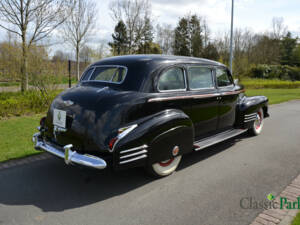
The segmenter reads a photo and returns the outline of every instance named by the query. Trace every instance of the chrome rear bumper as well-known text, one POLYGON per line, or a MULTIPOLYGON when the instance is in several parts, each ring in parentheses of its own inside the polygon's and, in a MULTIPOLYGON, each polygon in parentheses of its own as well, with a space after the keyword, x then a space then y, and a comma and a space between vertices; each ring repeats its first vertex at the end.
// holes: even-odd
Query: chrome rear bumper
POLYGON ((56 156, 64 159, 66 164, 70 164, 75 163, 73 164, 78 164, 97 169, 103 169, 107 166, 106 162, 102 159, 98 157, 84 154, 80 154, 75 151, 70 150, 74 146, 71 144, 64 146, 64 152, 53 146, 46 143, 44 140, 40 139, 40 133, 37 133, 33 135, 32 141, 33 141, 35 145, 35 149, 39 150, 43 150, 52 154, 56 156))

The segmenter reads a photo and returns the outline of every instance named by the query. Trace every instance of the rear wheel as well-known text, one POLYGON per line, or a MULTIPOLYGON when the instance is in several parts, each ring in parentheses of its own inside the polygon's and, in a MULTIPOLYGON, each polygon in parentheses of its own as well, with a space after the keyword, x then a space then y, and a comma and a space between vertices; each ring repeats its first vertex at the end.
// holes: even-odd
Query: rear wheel
POLYGON ((256 136, 260 134, 262 131, 262 130, 264 123, 263 118, 264 120, 263 114, 263 110, 261 109, 257 112, 257 116, 256 119, 253 124, 251 128, 249 129, 249 133, 252 135, 256 136))
POLYGON ((163 177, 167 176, 171 174, 175 171, 179 164, 181 160, 182 156, 181 155, 179 156, 173 157, 173 158, 156 163, 153 164, 148 167, 148 172, 156 177, 163 177))

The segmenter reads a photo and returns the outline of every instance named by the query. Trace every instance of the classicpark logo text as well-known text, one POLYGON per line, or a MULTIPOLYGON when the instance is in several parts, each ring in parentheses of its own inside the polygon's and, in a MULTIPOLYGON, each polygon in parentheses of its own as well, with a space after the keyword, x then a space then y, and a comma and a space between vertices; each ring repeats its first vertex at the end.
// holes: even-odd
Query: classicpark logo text
POLYGON ((245 197, 240 200, 240 207, 243 209, 266 209, 264 210, 271 209, 294 209, 299 210, 300 208, 300 195, 299 198, 298 196, 296 201, 291 201, 289 200, 285 197, 281 197, 279 198, 279 202, 275 201, 273 201, 275 198, 273 194, 269 194, 268 196, 267 194, 267 199, 259 200, 258 200, 253 197, 245 197))

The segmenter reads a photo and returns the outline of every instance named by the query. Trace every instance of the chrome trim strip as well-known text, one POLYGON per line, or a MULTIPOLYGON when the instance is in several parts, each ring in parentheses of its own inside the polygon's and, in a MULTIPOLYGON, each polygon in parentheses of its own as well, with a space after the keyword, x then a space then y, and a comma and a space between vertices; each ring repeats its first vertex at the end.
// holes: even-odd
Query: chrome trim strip
POLYGON ((148 155, 144 154, 138 157, 133 158, 128 160, 118 162, 120 163, 118 164, 123 164, 127 163, 141 159, 148 157, 146 156, 148 155))
MULTIPOLYGON (((236 91, 220 93, 207 94, 193 95, 178 96, 170 97, 164 97, 152 98, 148 99, 148 102, 156 102, 172 100, 185 99, 195 98, 194 99, 208 98, 222 96, 238 94, 243 92, 246 90, 239 90, 241 91, 236 91)), ((188 91, 187 93, 189 93, 188 91)))
POLYGON ((129 158, 129 157, 138 155, 142 154, 147 153, 147 150, 144 150, 130 154, 121 156, 120 159, 122 159, 129 158))
POLYGON ((247 122, 254 121, 257 119, 255 118, 252 119, 244 120, 245 124, 247 122))
POLYGON ((239 94, 245 92, 244 88, 243 90, 235 91, 230 91, 222 93, 221 96, 222 96, 225 95, 223 96, 230 95, 239 94))
POLYGON ((123 154, 129 152, 136 151, 136 150, 148 148, 148 145, 141 145, 143 146, 136 147, 131 149, 120 151, 120 154, 123 154))
POLYGON ((43 140, 39 140, 40 134, 41 133, 37 133, 33 135, 33 141, 35 144, 35 149, 39 150, 43 150, 56 156, 60 158, 65 159, 65 163, 67 164, 71 164, 73 163, 97 169, 103 169, 107 166, 106 162, 102 159, 98 157, 90 155, 84 155, 71 150, 72 146, 72 144, 71 144, 64 146, 65 152, 62 151, 48 144, 43 140))
POLYGON ((257 118, 257 115, 253 115, 255 116, 250 116, 243 119, 246 119, 257 118))
POLYGON ((256 116, 257 114, 258 113, 253 113, 251 114, 245 114, 245 118, 246 117, 256 116))
POLYGON ((193 95, 180 96, 170 97, 164 97, 154 98, 148 99, 148 102, 156 102, 172 100, 185 99, 190 99, 195 98, 193 99, 202 98, 207 98, 220 96, 220 94, 219 93, 215 93, 213 94, 209 94, 193 95))

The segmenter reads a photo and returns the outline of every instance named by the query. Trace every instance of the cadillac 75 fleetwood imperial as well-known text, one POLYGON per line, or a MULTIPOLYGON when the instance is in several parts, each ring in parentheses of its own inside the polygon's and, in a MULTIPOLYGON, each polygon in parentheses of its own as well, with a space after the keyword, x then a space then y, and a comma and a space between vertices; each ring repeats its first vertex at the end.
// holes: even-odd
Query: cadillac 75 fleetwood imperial
POLYGON ((52 103, 46 117, 41 119, 38 133, 33 136, 36 150, 43 150, 64 159, 66 164, 78 164, 98 169, 103 169, 109 166, 117 170, 133 167, 143 167, 152 174, 161 177, 169 175, 175 171, 183 155, 190 152, 200 150, 248 131, 249 134, 256 135, 261 133, 263 126, 264 118, 268 117, 268 100, 265 96, 245 97, 243 86, 234 81, 230 72, 226 66, 217 62, 204 59, 178 56, 144 55, 130 55, 103 59, 89 66, 83 74, 77 85, 59 94, 52 103))

